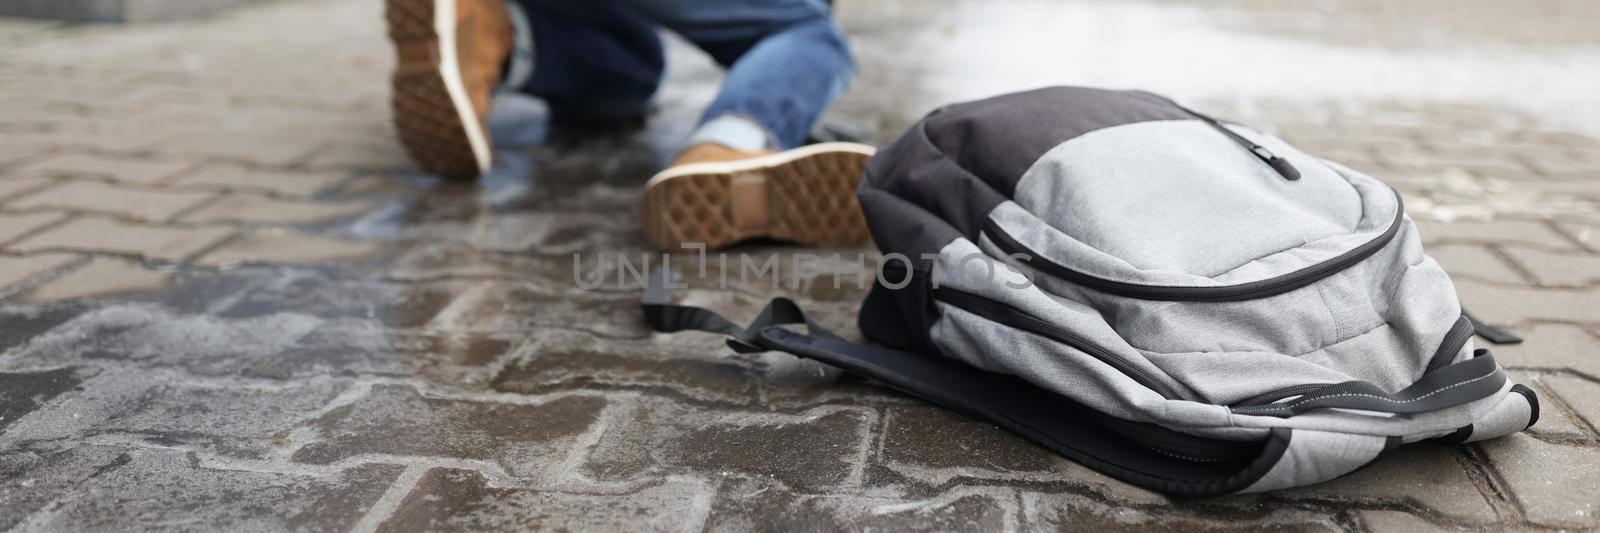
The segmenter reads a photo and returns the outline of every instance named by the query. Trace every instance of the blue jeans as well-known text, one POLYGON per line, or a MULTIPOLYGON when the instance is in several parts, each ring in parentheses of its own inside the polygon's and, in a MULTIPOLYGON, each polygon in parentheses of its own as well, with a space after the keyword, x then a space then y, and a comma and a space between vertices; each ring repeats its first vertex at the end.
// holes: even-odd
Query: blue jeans
POLYGON ((728 71, 722 88, 701 119, 701 127, 692 140, 719 142, 738 148, 785 149, 800 145, 823 110, 841 95, 856 70, 844 36, 831 17, 831 8, 822 0, 511 0, 523 8, 533 36, 534 67, 528 81, 517 90, 545 99, 554 118, 601 121, 642 119, 664 73, 664 50, 656 29, 663 26, 700 47, 728 71))

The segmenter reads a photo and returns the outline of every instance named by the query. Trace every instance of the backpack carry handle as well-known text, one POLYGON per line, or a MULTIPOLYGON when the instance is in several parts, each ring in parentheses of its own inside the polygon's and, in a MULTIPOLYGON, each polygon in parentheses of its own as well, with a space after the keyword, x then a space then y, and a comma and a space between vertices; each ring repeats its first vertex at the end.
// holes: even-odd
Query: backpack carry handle
POLYGON ((721 333, 729 336, 727 343, 730 348, 739 353, 753 353, 771 350, 760 343, 760 331, 771 326, 790 324, 805 324, 809 333, 814 336, 831 339, 840 339, 822 326, 813 322, 806 317, 797 304, 787 298, 774 298, 750 325, 741 327, 714 312, 703 308, 671 304, 673 294, 666 281, 677 274, 663 267, 652 271, 644 296, 641 302, 647 324, 655 331, 668 333, 689 330, 721 333))

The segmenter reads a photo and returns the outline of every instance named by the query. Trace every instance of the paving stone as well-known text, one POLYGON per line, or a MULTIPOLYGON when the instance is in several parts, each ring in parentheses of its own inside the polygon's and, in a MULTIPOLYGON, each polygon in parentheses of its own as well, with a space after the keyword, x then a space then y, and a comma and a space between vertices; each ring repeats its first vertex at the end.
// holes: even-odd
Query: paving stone
POLYGON ((1512 288, 1487 285, 1469 280, 1458 280, 1455 284, 1464 307, 1472 312, 1474 316, 1496 325, 1517 324, 1526 321, 1567 321, 1600 322, 1600 305, 1594 305, 1600 298, 1600 288, 1573 290, 1542 288, 1512 288))
MULTIPOLYGON (((399 280, 415 281, 450 278, 474 278, 519 281, 555 281, 569 287, 578 287, 573 274, 574 262, 572 255, 537 255, 479 250, 467 243, 453 242, 408 244, 394 261, 387 276, 399 280)), ((615 267, 585 267, 591 269, 615 273, 615 267)), ((586 279, 592 279, 595 275, 590 273, 586 279)))
POLYGON ((1428 169, 1401 171, 1380 171, 1376 173, 1385 184, 1397 190, 1407 200, 1425 197, 1442 192, 1477 192, 1482 190, 1482 183, 1470 173, 1460 169, 1444 168, 1430 168, 1428 169))
POLYGON ((41 228, 64 220, 69 215, 58 213, 0 213, 0 246, 41 228))
POLYGON ((30 413, 57 396, 73 389, 87 377, 94 374, 94 370, 72 367, 64 367, 56 369, 33 372, 0 373, 0 432, 13 422, 30 413))
POLYGON ((1464 523, 1488 523, 1496 520, 1495 510, 1474 484, 1456 455, 1458 447, 1414 444, 1402 448, 1355 472, 1325 483, 1279 492, 1275 495, 1295 499, 1305 497, 1355 503, 1371 501, 1413 504, 1464 523))
POLYGON ((419 376, 444 385, 486 385, 499 369, 496 363, 517 345, 513 340, 486 336, 454 337, 393 330, 374 322, 359 320, 338 320, 324 323, 287 349, 244 371, 244 375, 280 379, 300 379, 322 375, 349 376, 419 376))
POLYGON ((371 319, 393 328, 418 328, 427 323, 465 289, 459 286, 445 283, 415 284, 401 284, 361 279, 336 279, 309 272, 286 272, 274 277, 264 285, 232 300, 230 305, 216 310, 218 316, 230 318, 250 318, 284 313, 303 314, 332 319, 343 318, 371 319))
POLYGON ((9 249, 26 253, 43 250, 75 250, 137 255, 145 258, 166 261, 180 261, 213 245, 232 234, 233 229, 224 227, 172 227, 124 223, 96 217, 76 219, 33 235, 10 245, 9 249))
POLYGON ((79 362, 129 362, 151 367, 179 367, 189 372, 204 375, 234 375, 283 351, 314 329, 321 321, 306 315, 283 313, 245 319, 225 319, 208 316, 176 315, 159 307, 145 304, 124 304, 90 311, 34 339, 7 360, 0 360, 0 367, 17 367, 37 368, 79 362))
POLYGON ((76 260, 78 256, 61 253, 45 253, 26 256, 0 256, 0 291, 8 290, 39 275, 62 267, 76 260))
POLYGON ((1498 220, 1490 222, 1470 221, 1441 222, 1419 218, 1416 223, 1429 253, 1437 243, 1462 242, 1505 244, 1529 244, 1557 250, 1571 250, 1575 248, 1572 242, 1553 230, 1548 223, 1541 221, 1509 220, 1498 220))
POLYGON ((1600 200, 1578 197, 1549 195, 1518 189, 1496 191, 1481 189, 1479 190, 1437 192, 1408 204, 1408 213, 1417 218, 1429 218, 1445 221, 1464 220, 1539 219, 1600 224, 1600 200))
POLYGON ((131 459, 122 449, 102 446, 81 446, 60 450, 12 450, 0 451, 0 500, 6 503, 0 507, 0 529, 11 531, 30 516, 57 500, 73 493, 86 482, 91 482, 98 476, 128 463, 131 459))
POLYGON ((169 289, 151 293, 131 293, 118 299, 130 303, 145 303, 162 306, 176 314, 213 314, 237 302, 238 298, 276 280, 280 276, 268 269, 204 270, 179 269, 174 274, 173 283, 169 289))
POLYGON ((1525 435, 1514 434, 1482 443, 1496 470, 1509 486, 1511 494, 1531 522, 1545 526, 1569 528, 1593 527, 1600 522, 1600 484, 1594 483, 1594 472, 1600 471, 1600 448, 1570 446, 1545 443, 1525 435))
POLYGON ((84 380, 71 393, 63 394, 14 421, 9 430, 0 435, 0 449, 46 449, 82 443, 86 437, 99 434, 99 430, 110 420, 130 409, 154 387, 171 378, 139 369, 98 369, 88 365, 79 365, 84 380))
POLYGON ((1547 170, 1569 170, 1564 168, 1556 168, 1556 165, 1578 167, 1586 166, 1592 169, 1600 160, 1590 148, 1593 139, 1584 141, 1584 146, 1561 143, 1543 144, 1512 141, 1507 144, 1515 154, 1529 163, 1532 168, 1542 173, 1547 170), (1540 163, 1546 161, 1554 163, 1549 168, 1540 163))
POLYGON ((493 385, 496 390, 527 394, 586 389, 631 390, 672 397, 683 401, 724 406, 763 406, 785 410, 801 410, 828 403, 909 403, 915 401, 883 388, 845 375, 837 369, 786 354, 736 354, 728 349, 722 336, 708 334, 658 335, 642 340, 618 339, 581 331, 542 330, 534 334, 529 343, 518 348, 518 357, 496 376, 493 385))
POLYGON ((680 473, 735 473, 772 479, 801 492, 815 492, 852 482, 865 455, 865 433, 871 420, 855 409, 817 408, 802 414, 785 414, 757 411, 729 411, 713 412, 655 397, 614 416, 590 454, 584 469, 589 475, 605 480, 628 480, 680 473))
POLYGON ((320 224, 331 220, 359 215, 374 208, 373 204, 352 202, 334 203, 317 203, 280 200, 254 195, 231 195, 185 215, 183 220, 194 222, 235 222, 251 224, 289 224, 293 225, 320 224))
POLYGON ((1541 410, 1539 420, 1525 431, 1543 440, 1570 443, 1584 443, 1594 441, 1593 431, 1579 418, 1566 412, 1557 405, 1557 401, 1563 401, 1548 386, 1543 380, 1548 376, 1531 375, 1521 371, 1512 370, 1507 372, 1513 381, 1527 386, 1534 391, 1541 404, 1541 410))
MULTIPOLYGON (((1593 198, 1600 197, 1600 180, 1582 180, 1540 181, 1519 180, 1514 182, 1497 180, 1487 180, 1486 187, 1490 189, 1517 190, 1533 191, 1552 196, 1579 196, 1593 198)), ((1600 178, 1600 165, 1596 165, 1595 175, 1600 178)))
POLYGON ((270 131, 208 131, 186 131, 170 135, 154 143, 154 150, 161 154, 180 157, 218 159, 280 166, 294 164, 303 160, 321 147, 322 140, 303 136, 292 136, 270 131))
MULTIPOLYGON (((267 458, 291 442, 284 438, 287 428, 312 417, 348 385, 344 382, 328 380, 304 380, 289 384, 255 385, 235 383, 207 384, 180 381, 154 387, 118 412, 89 429, 96 434, 116 433, 130 435, 158 446, 176 446, 230 456, 258 459, 267 458)), ((111 379, 130 379, 107 375, 111 379)))
POLYGON ((1593 225, 1564 222, 1555 222, 1554 224, 1562 230, 1565 234, 1569 235, 1575 240, 1591 251, 1600 251, 1600 225, 1593 225))
POLYGON ((333 185, 344 177, 342 173, 330 172, 297 172, 262 170, 231 165, 210 164, 170 180, 171 185, 180 187, 217 190, 262 192, 294 197, 308 197, 333 185))
MULTIPOLYGON (((887 418, 875 461, 900 476, 936 486, 947 486, 962 479, 982 479, 1018 482, 1070 483, 1093 491, 1112 500, 1133 503, 1168 503, 1168 499, 1161 495, 1111 478, 1059 456, 995 426, 949 410, 917 402, 885 408, 887 418)), ((889 486, 902 485, 905 480, 891 478, 884 480, 889 486)))
POLYGON ((1132 503, 1159 504, 1170 502, 1165 496, 1111 478, 1039 447, 994 425, 945 409, 919 402, 888 407, 877 460, 900 476, 942 487, 960 479, 991 479, 1024 482, 1068 483, 1091 490, 1110 500, 1132 503))
POLYGON ((0 357, 13 347, 21 345, 34 337, 70 320, 84 310, 78 305, 46 305, 0 309, 0 334, 0 357))
POLYGON ((1015 529, 1014 497, 1006 490, 957 489, 925 499, 921 499, 808 494, 786 488, 777 482, 760 478, 724 477, 720 482, 705 530, 711 531, 999 531, 1015 529))
POLYGON ((379 525, 378 531, 472 531, 497 530, 608 531, 684 531, 698 529, 705 518, 709 497, 705 488, 698 483, 684 480, 660 480, 626 491, 566 491, 511 487, 492 487, 480 472, 443 468, 429 470, 389 518, 379 525))
POLYGON ((264 229, 250 232, 229 241, 200 257, 197 262, 203 265, 224 267, 256 263, 315 263, 352 260, 376 253, 381 247, 375 243, 307 235, 276 229, 264 229))
POLYGON ((709 472, 734 471, 775 477, 792 486, 813 489, 849 481, 851 468, 857 461, 858 449, 865 444, 862 436, 866 429, 866 420, 857 412, 841 411, 814 417, 775 420, 758 416, 745 419, 725 418, 717 423, 698 425, 670 438, 659 456, 668 464, 709 472))
POLYGON ((0 201, 45 188, 56 183, 56 180, 44 178, 20 178, 6 173, 6 175, 0 175, 0 201))
MULTIPOLYGON (((685 290, 725 293, 736 290, 759 301, 758 309, 774 296, 809 299, 824 305, 840 303, 856 307, 871 287, 872 271, 878 261, 877 254, 850 250, 811 249, 798 251, 747 247, 738 251, 756 257, 773 256, 773 270, 758 274, 753 271, 741 282, 738 255, 728 255, 728 272, 724 277, 720 255, 707 256, 705 274, 701 276, 700 259, 692 255, 655 256, 647 263, 650 268, 666 265, 680 274, 685 290)), ((476 278, 531 282, 554 288, 610 293, 644 289, 646 264, 636 253, 623 259, 612 253, 565 255, 536 255, 479 250, 467 244, 444 242, 410 246, 395 259, 387 276, 402 280, 425 280, 449 278, 476 278)), ((768 259, 755 259, 754 269, 761 269, 768 259)))
POLYGON ((369 507, 381 497, 403 468, 392 465, 362 465, 330 475, 319 475, 222 469, 196 464, 192 456, 173 450, 141 449, 128 451, 126 462, 100 474, 51 506, 51 510, 27 522, 30 529, 74 531, 128 529, 154 529, 183 531, 252 530, 297 531, 347 530, 357 523, 369 507))
POLYGON ((357 177, 341 184, 334 190, 328 194, 329 197, 348 198, 358 198, 412 196, 427 190, 436 183, 432 180, 410 179, 398 176, 384 174, 382 175, 369 175, 357 177))
POLYGON ((606 213, 516 213, 487 215, 478 196, 455 198, 463 205, 441 206, 445 201, 429 195, 420 203, 403 210, 384 211, 374 214, 383 216, 363 220, 352 228, 352 234, 360 238, 418 240, 463 242, 481 250, 523 254, 535 250, 542 254, 568 257, 579 252, 629 253, 634 258, 646 252, 645 243, 638 234, 636 218, 606 213))
POLYGON ((171 287, 172 274, 144 269, 135 264, 120 259, 96 258, 88 263, 37 287, 22 296, 18 301, 29 302, 39 302, 71 299, 111 297, 131 293, 157 291, 171 287))
POLYGON ((608 401, 593 396, 563 396, 533 399, 539 403, 516 403, 430 398, 410 387, 381 385, 354 403, 337 408, 309 424, 316 439, 293 453, 293 461, 315 464, 327 464, 362 454, 375 454, 472 459, 496 462, 516 476, 539 477, 565 459, 569 449, 590 429, 608 401))
POLYGON ((1600 429, 1600 384, 1584 379, 1569 376, 1554 375, 1542 377, 1541 382, 1545 387, 1558 395, 1584 422, 1590 430, 1600 429))
MULTIPOLYGON (((917 404, 918 400, 873 382, 845 373, 837 368, 814 361, 785 354, 769 353, 759 355, 759 359, 751 364, 758 370, 763 404, 775 409, 800 410, 827 404, 841 404, 875 406, 917 404)), ((723 345, 700 352, 714 356, 733 357, 732 352, 723 345)), ((705 340, 714 345, 724 340, 714 335, 704 335, 705 340)))
POLYGON ((52 209, 104 213, 141 221, 164 221, 210 198, 213 194, 202 192, 174 192, 143 189, 122 188, 98 182, 84 181, 72 181, 48 189, 11 200, 7 205, 14 209, 52 209))
POLYGON ((127 158, 79 153, 62 153, 11 170, 16 174, 58 177, 97 177, 132 183, 147 184, 159 183, 191 166, 190 162, 179 160, 166 160, 142 158, 127 158))
POLYGON ((638 298, 637 294, 569 293, 548 292, 531 284, 481 283, 467 288, 428 324, 427 329, 444 332, 527 332, 542 329, 575 329, 613 338, 645 338, 651 334, 638 314, 638 298))
POLYGON ((1426 253, 1442 265, 1452 278, 1469 278, 1496 283, 1513 284, 1524 284, 1524 280, 1498 257, 1482 246, 1458 244, 1441 244, 1427 247, 1426 253))
MULTIPOLYGON (((649 252, 636 226, 640 184, 688 133, 719 75, 715 65, 682 41, 668 40, 670 71, 649 126, 639 132, 502 152, 497 170, 475 183, 449 183, 417 173, 355 175, 351 169, 409 168, 394 140, 385 84, 393 63, 378 2, 346 1, 254 5, 238 13, 149 29, 61 27, 0 20, 0 98, 12 107, 0 129, 0 206, 69 181, 222 196, 256 194, 271 198, 265 210, 227 203, 205 210, 203 219, 320 226, 306 234, 382 243, 358 261, 300 266, 309 254, 285 248, 240 255, 238 269, 176 267, 224 244, 227 230, 188 252, 149 256, 115 227, 59 241, 58 249, 150 257, 151 271, 173 271, 171 288, 104 299, 21 304, 17 300, 55 274, 34 276, 0 299, 0 374, 13 375, 79 367, 84 381, 63 391, 0 404, 27 413, 0 432, 0 529, 39 530, 366 530, 355 522, 385 493, 379 511, 398 506, 386 529, 1016 530, 1020 529, 1133 530, 1539 528, 1514 509, 1498 523, 1432 500, 1460 490, 1457 472, 1399 458, 1304 494, 1178 502, 1127 486, 987 426, 787 354, 730 354, 714 334, 652 335, 638 321, 636 281, 579 291, 570 255, 649 252), (514 476, 411 465, 404 482, 391 486, 397 465, 370 479, 352 480, 350 465, 451 457, 499 462, 514 476), (380 210, 330 216, 294 211, 313 199, 381 199, 380 210), (329 394, 323 384, 361 382, 316 423, 295 421, 329 394), (362 396, 371 382, 388 383, 397 398, 362 396), (141 169, 139 164, 188 161, 191 169, 141 169), (120 446, 197 448, 195 454, 120 446), (537 427, 541 418, 588 417, 537 427), (324 463, 290 462, 297 450, 324 463), (552 399, 595 402, 570 409, 552 399), (1415 486, 1432 474, 1441 488, 1415 486), (136 308, 141 319, 111 320, 136 308)), ((1204 105, 1287 133, 1313 152, 1368 170, 1404 189, 1429 245, 1459 278, 1470 310, 1529 337, 1522 347, 1494 347, 1501 361, 1543 396, 1583 398, 1597 372, 1595 300, 1582 264, 1555 270, 1568 278, 1528 277, 1520 256, 1497 263, 1480 252, 1528 249, 1563 258, 1600 250, 1600 207, 1591 176, 1600 165, 1600 140, 1557 130, 1579 118, 1513 110, 1492 102, 1443 106, 1422 94, 1400 103, 1375 94, 1318 102, 1247 95, 1204 105), (1563 290, 1490 291, 1561 279, 1563 290)), ((1381 10, 1333 9, 1332 29, 1359 22, 1360 32, 1297 28, 1281 36, 1379 49, 1416 47, 1416 13, 1456 40, 1560 52, 1592 43, 1590 6, 1567 2, 1531 8, 1439 9, 1436 1, 1381 10)), ((924 35, 896 28, 941 27, 942 11, 857 1, 839 13, 859 46, 863 89, 844 96, 838 109, 877 127, 880 144, 960 89, 897 52, 924 35)), ((850 335, 861 293, 822 282, 840 263, 787 271, 782 290, 755 283, 723 289, 692 279, 683 299, 748 321, 772 294, 798 295, 815 318, 850 335)), ((1541 470, 1489 476, 1504 498, 1559 500, 1530 507, 1530 519, 1578 510, 1594 465, 1559 454, 1536 468, 1577 470, 1544 486, 1541 470)), ((1587 458, 1597 448, 1568 415, 1550 410, 1530 434, 1587 458)), ((1268 35, 1306 10, 1234 5, 1223 18, 1268 35)), ((526 127, 496 140, 531 137, 526 127)), ((26 386, 66 386, 41 377, 26 386)))
POLYGON ((1527 248, 1508 248, 1504 251, 1526 270, 1533 274, 1540 285, 1549 286, 1583 286, 1600 281, 1600 256, 1590 254, 1556 253, 1527 248))
POLYGON ((0 145, 0 168, 13 167, 45 156, 58 147, 53 143, 38 141, 24 141, 22 136, 6 135, 0 135, 2 137, 14 140, 12 144, 0 145))
POLYGON ((1207 511, 1192 508, 1144 507, 1107 503, 1085 496, 1069 493, 1026 492, 1021 494, 1022 508, 1021 528, 1028 530, 1125 531, 1163 531, 1180 532, 1203 531, 1345 531, 1341 520, 1336 516, 1322 512, 1299 509, 1287 506, 1271 506, 1249 512, 1226 510, 1207 511))
POLYGON ((1493 176, 1530 174, 1531 170, 1520 161, 1491 156, 1463 157, 1443 157, 1414 144, 1386 143, 1375 146, 1373 152, 1381 166, 1392 171, 1410 172, 1423 171, 1444 171, 1452 169, 1460 169, 1493 176))
MULTIPOLYGON (((1009 473, 1054 473, 1061 469, 1059 457, 993 425, 944 409, 929 405, 894 406, 885 411, 886 418, 878 460, 894 465, 933 470, 955 469, 966 475, 984 476, 983 471, 991 471, 990 476, 1003 477, 1009 473)), ((953 476, 947 474, 940 479, 927 479, 940 485, 953 476)))
POLYGON ((309 160, 308 165, 314 168, 321 168, 343 170, 409 170, 416 167, 396 140, 386 144, 366 143, 336 143, 320 151, 309 160))
POLYGON ((1457 528, 1437 525, 1414 515, 1399 511, 1364 510, 1359 513, 1362 523, 1366 526, 1367 530, 1375 533, 1398 532, 1412 532, 1423 533, 1449 531, 1457 531, 1457 528))
POLYGON ((1533 326, 1516 328, 1514 332, 1524 338, 1524 342, 1514 345, 1488 346, 1501 366, 1511 368, 1534 368, 1557 369, 1566 368, 1584 373, 1593 378, 1600 378, 1600 338, 1575 325, 1565 324, 1538 324, 1533 326))
POLYGON ((525 350, 529 355, 496 376, 494 386, 496 390, 526 394, 535 394, 574 389, 616 389, 645 391, 676 396, 693 401, 732 405, 749 405, 761 402, 764 382, 751 362, 728 357, 720 340, 700 335, 702 350, 676 348, 671 342, 629 342, 559 331, 538 335, 525 350))
POLYGON ((1538 175, 1555 179, 1591 179, 1600 175, 1600 164, 1590 158, 1568 156, 1570 157, 1529 157, 1525 159, 1538 175))

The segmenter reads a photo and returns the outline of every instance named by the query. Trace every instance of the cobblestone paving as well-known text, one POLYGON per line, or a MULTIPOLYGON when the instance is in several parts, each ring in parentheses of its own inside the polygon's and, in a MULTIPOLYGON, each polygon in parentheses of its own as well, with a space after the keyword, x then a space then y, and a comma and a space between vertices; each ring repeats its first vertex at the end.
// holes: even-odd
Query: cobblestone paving
MULTIPOLYGON (((1466 447, 1416 446, 1332 483, 1266 495, 1179 502, 1116 482, 995 429, 781 354, 733 355, 712 335, 651 336, 636 314, 637 282, 579 291, 573 275, 607 269, 603 254, 648 252, 635 227, 638 186, 673 150, 718 76, 707 61, 674 42, 670 78, 651 127, 638 133, 502 150, 500 169, 477 184, 446 183, 412 171, 388 124, 385 76, 391 62, 375 0, 265 2, 200 21, 129 27, 80 27, 0 19, 0 501, 0 529, 392 530, 530 527, 584 529, 1235 529, 1398 530, 1598 527, 1600 515, 1600 139, 1516 106, 1408 99, 1212 98, 1202 107, 1277 130, 1306 149, 1379 175, 1404 192, 1433 255, 1449 268, 1469 309, 1526 336, 1526 344, 1497 348, 1498 358, 1542 396, 1545 415, 1530 432, 1466 447)), ((843 18, 858 41, 863 77, 838 110, 887 139, 944 97, 927 78, 940 57, 906 52, 948 34, 950 3, 845 2, 843 18)), ((849 331, 861 291, 830 283, 862 250, 848 249, 843 262, 823 259, 781 272, 782 289, 755 280, 725 291, 697 281, 685 297, 746 318, 774 293, 795 295, 827 325, 849 331)), ((1472 4, 1486 13, 1419 26, 1531 47, 1595 46, 1593 4, 1561 3, 1514 9, 1472 4)), ((1456 11, 1455 4, 1425 13, 1351 1, 1344 19, 1322 30, 1268 13, 1259 31, 1354 46, 1415 46, 1414 17, 1456 11)), ((496 118, 501 140, 539 139, 537 105, 509 101, 496 118)), ((1228 24, 1252 27, 1250 13, 1282 10, 1274 3, 1211 4, 1228 24)), ((780 247, 753 246, 744 251, 786 254, 780 247)))

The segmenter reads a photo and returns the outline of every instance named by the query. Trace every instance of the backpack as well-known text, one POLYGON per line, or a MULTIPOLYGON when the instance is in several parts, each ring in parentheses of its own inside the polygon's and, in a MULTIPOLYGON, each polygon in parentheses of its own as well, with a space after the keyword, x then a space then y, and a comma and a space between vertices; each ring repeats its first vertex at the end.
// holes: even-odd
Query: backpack
POLYGON ((658 278, 645 293, 645 316, 657 331, 702 330, 726 334, 737 352, 777 350, 827 363, 932 402, 982 418, 1116 479, 1171 495, 1206 496, 1265 491, 1322 482, 1350 472, 1403 444, 1429 440, 1460 444, 1525 430, 1537 420, 1540 407, 1532 390, 1509 381, 1488 350, 1474 347, 1473 332, 1511 342, 1515 336, 1473 322, 1463 313, 1447 273, 1427 255, 1397 193, 1372 177, 1297 150, 1274 136, 1208 117, 1148 92, 1055 87, 947 106, 932 112, 869 161, 857 195, 885 265, 859 312, 858 326, 870 343, 850 343, 809 322, 793 301, 777 298, 747 327, 705 309, 672 305, 658 278), (804 322, 807 334, 779 327, 804 322))

